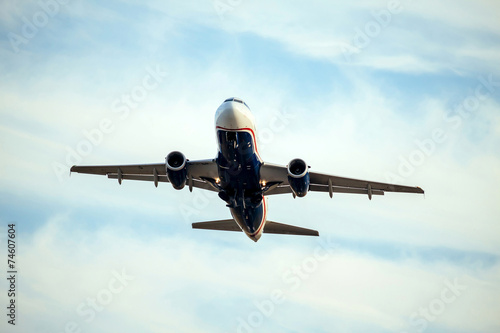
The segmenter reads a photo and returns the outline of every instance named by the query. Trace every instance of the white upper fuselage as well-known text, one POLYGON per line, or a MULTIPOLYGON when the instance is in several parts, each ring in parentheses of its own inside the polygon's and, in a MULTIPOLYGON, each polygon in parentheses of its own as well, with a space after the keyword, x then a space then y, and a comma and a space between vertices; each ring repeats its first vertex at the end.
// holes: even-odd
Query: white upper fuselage
POLYGON ((216 112, 215 117, 215 126, 227 129, 236 130, 244 128, 251 128, 255 133, 254 117, 247 105, 242 101, 238 99, 234 99, 231 101, 229 99, 222 103, 219 107, 216 112))

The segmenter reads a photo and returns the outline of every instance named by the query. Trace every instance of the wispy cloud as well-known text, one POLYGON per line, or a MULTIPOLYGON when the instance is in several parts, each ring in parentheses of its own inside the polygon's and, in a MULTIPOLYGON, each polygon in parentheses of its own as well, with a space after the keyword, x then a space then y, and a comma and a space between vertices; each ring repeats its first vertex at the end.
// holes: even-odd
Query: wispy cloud
MULTIPOLYGON (((240 320, 277 332, 298 331, 322 332, 326 326, 336 331, 419 331, 426 324, 425 332, 497 331, 499 256, 498 238, 499 194, 494 185, 500 180, 500 140, 498 52, 500 31, 493 2, 401 2, 401 8, 386 26, 377 20, 388 8, 387 2, 362 1, 355 4, 264 2, 242 1, 220 17, 211 1, 195 2, 125 1, 117 3, 70 2, 16 54, 6 37, 1 43, 0 125, 0 193, 1 223, 14 220, 20 225, 22 275, 20 325, 27 330, 63 331, 68 323, 76 323, 83 331, 237 331, 240 320), (267 161, 283 164, 296 157, 304 158, 313 170, 350 177, 386 181, 389 172, 401 183, 424 187, 426 198, 393 194, 370 201, 362 196, 309 194, 304 199, 276 196, 269 198, 270 220, 320 229, 320 241, 331 240, 337 245, 328 259, 309 267, 319 240, 268 235, 254 245, 241 234, 191 231, 190 222, 230 217, 227 209, 214 193, 187 218, 179 208, 183 204, 194 206, 195 193, 126 180, 122 186, 101 176, 69 175, 70 152, 108 117, 115 127, 79 162, 83 164, 160 163, 171 150, 182 150, 189 159, 212 158, 216 152, 213 125, 214 110, 227 96, 239 96, 249 104, 257 120, 257 130, 265 131, 279 112, 294 116, 265 146, 261 156, 267 161), (166 73, 161 83, 123 117, 113 103, 140 88, 149 69, 158 66, 166 73), (286 300, 276 305, 269 317, 258 308, 277 289, 286 293, 286 300), (466 287, 452 304, 440 299, 454 279, 466 287), (354 45, 355 33, 376 27, 371 21, 381 26, 366 46, 354 45), (89 299, 99 299, 95 316, 90 322, 76 310, 89 299), (310 273, 300 279, 300 289, 282 276, 305 264, 310 273), (124 269, 134 280, 115 294, 113 278, 124 269), (54 161, 67 166, 61 183, 52 166, 54 161), (349 43, 353 46, 349 61, 342 47, 349 43), (425 319, 419 311, 428 308, 434 319, 425 319), (433 139, 433 146, 422 149, 422 142, 433 139), (485 98, 474 99, 480 85, 485 98), (404 160, 413 170, 400 172, 404 160), (436 128, 445 139, 434 140, 436 128)), ((41 8, 37 3, 4 4, 1 34, 21 31, 24 17, 30 18, 41 8)))

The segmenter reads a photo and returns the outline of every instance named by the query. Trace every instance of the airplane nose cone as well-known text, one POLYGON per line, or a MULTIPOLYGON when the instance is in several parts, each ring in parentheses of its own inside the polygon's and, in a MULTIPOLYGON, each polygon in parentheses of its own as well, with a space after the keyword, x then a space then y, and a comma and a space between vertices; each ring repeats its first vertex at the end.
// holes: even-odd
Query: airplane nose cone
POLYGON ((253 117, 250 111, 243 104, 234 102, 227 102, 222 104, 216 113, 216 126, 228 129, 238 129, 248 127, 253 127, 253 117))
POLYGON ((223 118, 224 118, 229 121, 236 121, 236 118, 238 118, 240 114, 239 110, 236 108, 230 105, 223 110, 222 114, 223 118))
POLYGON ((232 129, 235 128, 239 128, 239 124, 241 123, 241 119, 242 115, 240 111, 236 108, 230 105, 227 105, 221 112, 218 118, 217 119, 217 126, 219 126, 232 129))

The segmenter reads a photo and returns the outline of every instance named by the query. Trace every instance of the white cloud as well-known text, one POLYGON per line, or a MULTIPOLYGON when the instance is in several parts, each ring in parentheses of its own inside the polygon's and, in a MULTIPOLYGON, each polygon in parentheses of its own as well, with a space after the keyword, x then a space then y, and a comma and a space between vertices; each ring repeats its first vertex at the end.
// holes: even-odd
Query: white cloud
POLYGON ((226 14, 222 23, 217 24, 231 31, 252 32, 264 37, 274 39, 286 45, 291 51, 313 57, 323 58, 339 64, 352 63, 372 68, 416 73, 447 71, 451 68, 464 69, 469 73, 477 69, 478 63, 486 71, 496 71, 495 62, 491 55, 498 52, 498 46, 476 39, 479 32, 486 32, 492 34, 497 38, 500 30, 496 17, 497 7, 493 1, 484 1, 478 4, 447 2, 437 4, 427 1, 410 2, 401 1, 401 9, 392 13, 386 28, 379 24, 373 13, 379 13, 388 10, 388 1, 366 2, 355 5, 317 1, 299 6, 291 6, 287 3, 280 2, 266 3, 244 3, 226 14), (374 23, 380 30, 371 36, 365 33, 374 23), (435 36, 436 32, 443 30, 449 31, 443 37, 435 36), (359 37, 358 31, 364 32, 365 37, 359 37))
MULTIPOLYGON (((249 241, 235 248, 231 245, 218 245, 215 253, 213 241, 198 242, 165 235, 152 235, 146 239, 139 238, 134 231, 126 227, 100 228, 94 231, 74 231, 69 218, 60 216, 51 220, 24 242, 24 251, 22 257, 23 297, 31 305, 23 310, 22 326, 36 325, 48 315, 52 320, 47 325, 48 330, 60 330, 67 321, 74 321, 83 329, 99 332, 118 325, 123 332, 132 331, 136 322, 152 332, 170 330, 193 332, 201 331, 236 330, 238 317, 245 319, 250 313, 259 311, 253 302, 265 302, 273 290, 280 289, 285 295, 284 303, 276 304, 273 313, 263 321, 262 328, 277 324, 297 323, 296 329, 318 330, 322 327, 355 327, 361 323, 376 330, 411 330, 410 316, 422 307, 429 307, 432 301, 441 297, 449 282, 467 287, 458 291, 459 295, 429 326, 438 325, 450 330, 467 329, 478 329, 485 332, 495 331, 495 312, 491 310, 500 295, 498 284, 499 265, 474 271, 449 263, 432 264, 416 261, 386 261, 336 247, 331 255, 321 260, 314 259, 314 250, 320 248, 319 243, 301 238, 299 242, 279 244, 281 238, 276 238, 273 243, 259 247, 249 241), (113 270, 131 277, 121 291, 113 294, 109 304, 99 303, 114 276, 113 270), (93 297, 104 309, 95 312, 95 318, 87 322, 89 315, 79 315, 73 311, 93 297), (217 317, 211 317, 211 312, 230 298, 240 299, 234 307, 218 313, 217 317), (317 321, 295 320, 301 307, 317 321), (241 260, 249 250, 253 254, 245 260, 241 260), (299 267, 302 273, 296 273, 295 267, 299 267), (116 316, 122 318, 118 324, 115 320, 116 316), (470 315, 471 310, 480 315, 470 315)), ((228 238, 240 242, 243 235, 229 233, 228 238)))

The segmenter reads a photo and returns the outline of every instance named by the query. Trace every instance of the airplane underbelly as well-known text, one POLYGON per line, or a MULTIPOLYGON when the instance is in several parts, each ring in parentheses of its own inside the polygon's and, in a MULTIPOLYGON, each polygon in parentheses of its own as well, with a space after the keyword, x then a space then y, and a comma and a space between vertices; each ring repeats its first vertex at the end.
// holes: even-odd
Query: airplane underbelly
POLYGON ((260 181, 260 168, 262 163, 255 149, 255 138, 252 129, 230 130, 218 128, 217 135, 219 146, 219 150, 217 158, 218 170, 220 186, 222 190, 219 193, 219 197, 225 201, 230 209, 233 218, 243 231, 251 238, 255 241, 259 238, 263 230, 266 218, 265 200, 263 198, 260 181))
POLYGON ((251 190, 260 191, 260 170, 261 162, 255 150, 255 141, 253 133, 245 130, 237 131, 224 130, 219 129, 217 134, 219 143, 219 152, 217 157, 219 177, 222 187, 231 190, 251 190))

